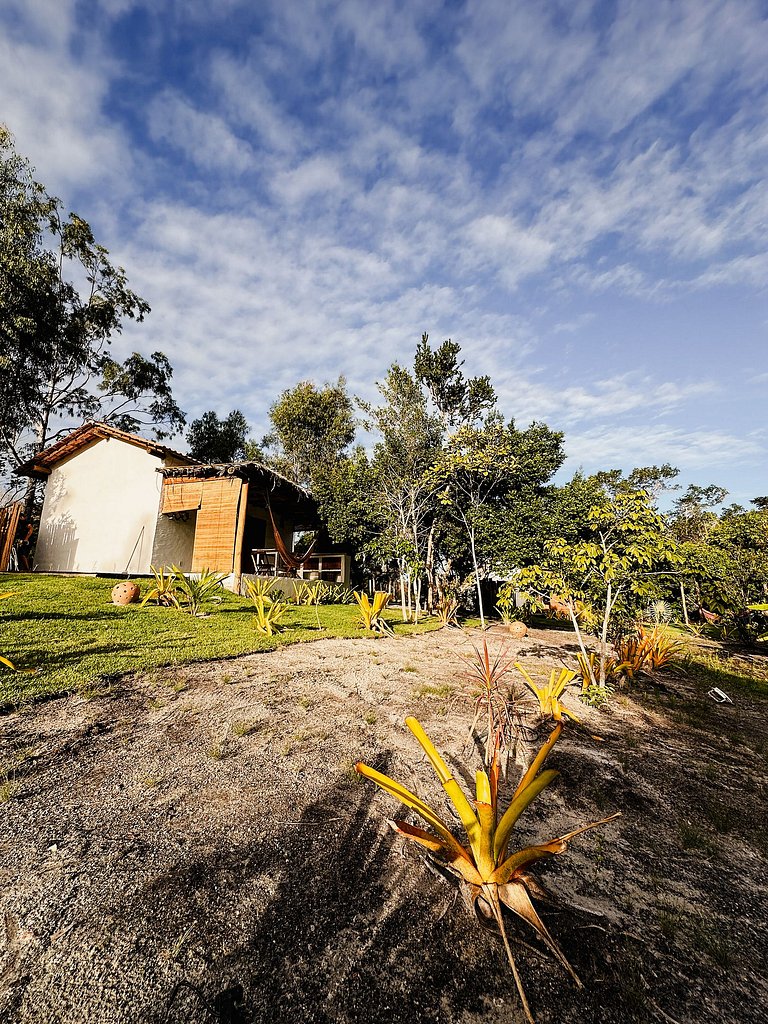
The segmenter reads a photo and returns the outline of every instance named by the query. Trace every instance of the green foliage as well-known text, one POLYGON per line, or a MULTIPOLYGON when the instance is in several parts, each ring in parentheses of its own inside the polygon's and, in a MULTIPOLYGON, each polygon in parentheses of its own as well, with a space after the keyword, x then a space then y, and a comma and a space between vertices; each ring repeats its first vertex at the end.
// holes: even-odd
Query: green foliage
POLYGON ((761 601, 768 590, 768 509, 746 510, 737 506, 732 506, 723 511, 717 520, 708 524, 705 539, 689 540, 681 544, 682 564, 680 575, 686 589, 695 604, 718 614, 737 613, 749 605, 761 601))
POLYGON ((213 411, 208 411, 191 423, 186 436, 189 447, 189 456, 203 463, 225 463, 245 459, 249 427, 244 415, 238 410, 233 410, 223 420, 213 411))
POLYGON ((663 518, 652 505, 646 492, 618 490, 614 498, 607 498, 591 508, 587 516, 588 534, 577 542, 559 538, 547 544, 545 557, 541 564, 529 567, 521 573, 520 582, 525 588, 557 594, 567 605, 585 660, 586 655, 575 611, 576 600, 586 601, 595 606, 601 618, 599 677, 589 681, 602 687, 606 684, 607 646, 610 627, 619 630, 647 600, 658 595, 659 579, 666 579, 680 561, 680 554, 663 518))
POLYGON ((340 376, 336 384, 325 384, 321 389, 309 381, 302 381, 294 387, 284 391, 270 409, 270 418, 273 430, 261 441, 272 465, 289 478, 304 486, 313 486, 318 478, 322 478, 341 456, 354 439, 355 426, 351 402, 346 391, 346 381, 340 376))
POLYGON ((453 427, 463 424, 472 424, 492 410, 496 402, 496 395, 488 376, 466 378, 461 369, 463 362, 458 360, 460 346, 451 340, 445 340, 435 351, 430 348, 428 334, 424 333, 417 347, 414 362, 415 381, 426 389, 438 415, 444 424, 453 427))
POLYGON ((106 353, 111 338, 127 319, 142 321, 150 306, 128 287, 125 271, 110 264, 107 250, 96 242, 88 224, 74 213, 64 218, 60 201, 35 180, 29 163, 15 153, 10 133, 0 124, 0 363, 4 384, 0 398, 0 458, 16 466, 56 437, 57 418, 92 417, 111 420, 118 427, 135 431, 143 424, 154 424, 156 436, 162 437, 184 425, 184 415, 173 400, 170 385, 171 367, 163 353, 154 352, 149 359, 135 353, 119 364, 106 353))
POLYGON ((482 554, 488 555, 482 542, 485 535, 489 510, 502 507, 511 492, 518 488, 524 490, 537 486, 555 470, 563 458, 561 447, 562 435, 552 432, 542 424, 534 424, 525 432, 517 431, 512 423, 505 425, 501 417, 494 414, 481 426, 463 425, 448 438, 428 476, 438 490, 438 501, 464 525, 468 539, 482 625, 485 621, 480 583, 482 554))

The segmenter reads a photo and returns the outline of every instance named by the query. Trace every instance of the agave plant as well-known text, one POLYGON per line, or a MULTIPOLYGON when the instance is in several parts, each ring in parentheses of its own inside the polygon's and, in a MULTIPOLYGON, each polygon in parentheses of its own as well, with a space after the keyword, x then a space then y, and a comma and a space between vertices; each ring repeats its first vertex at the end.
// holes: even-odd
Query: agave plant
POLYGON ((221 600, 222 581, 227 577, 228 573, 217 573, 205 568, 197 575, 186 575, 179 567, 172 567, 176 583, 176 593, 182 596, 177 598, 179 604, 184 604, 187 611, 194 616, 202 615, 202 609, 206 602, 221 600))
POLYGON ((515 662, 515 667, 521 672, 527 685, 537 698, 542 717, 546 719, 553 719, 560 724, 563 720, 563 715, 578 723, 580 719, 562 704, 560 698, 567 687, 577 677, 575 672, 565 668, 558 670, 552 669, 549 680, 545 685, 537 685, 521 664, 515 662))
POLYGON ((355 592, 355 599, 358 605, 363 626, 370 632, 377 632, 384 633, 391 632, 390 628, 382 617, 382 613, 389 603, 391 596, 388 592, 375 591, 372 602, 365 592, 355 592))
POLYGON ((175 565, 169 568, 150 566, 154 579, 154 583, 147 592, 139 607, 144 607, 148 602, 152 601, 161 606, 179 608, 179 600, 177 595, 178 585, 176 574, 181 571, 175 565))
POLYGON ((561 733, 562 725, 558 724, 524 773, 505 812, 500 813, 498 788, 500 775, 499 746, 496 742, 488 772, 481 770, 476 773, 476 798, 473 806, 417 720, 409 716, 406 724, 422 747, 460 818, 468 839, 468 845, 462 845, 454 836, 441 816, 415 794, 386 775, 361 762, 355 766, 357 771, 414 811, 432 828, 433 833, 400 820, 388 822, 394 831, 430 851, 468 886, 471 901, 479 920, 494 920, 501 935, 527 1020, 533 1024, 533 1018, 507 936, 502 907, 506 907, 532 927, 546 947, 581 988, 581 982, 534 908, 531 897, 543 896, 544 892, 528 871, 537 861, 565 852, 569 841, 580 834, 614 819, 618 814, 582 826, 546 843, 535 845, 510 853, 509 845, 513 829, 524 810, 559 774, 554 770, 539 770, 561 733))
POLYGON ((263 585, 264 581, 256 580, 246 580, 246 590, 255 608, 255 624, 257 631, 265 635, 271 636, 281 628, 281 623, 286 611, 285 602, 274 593, 273 588, 274 584, 270 581, 268 586, 263 585))

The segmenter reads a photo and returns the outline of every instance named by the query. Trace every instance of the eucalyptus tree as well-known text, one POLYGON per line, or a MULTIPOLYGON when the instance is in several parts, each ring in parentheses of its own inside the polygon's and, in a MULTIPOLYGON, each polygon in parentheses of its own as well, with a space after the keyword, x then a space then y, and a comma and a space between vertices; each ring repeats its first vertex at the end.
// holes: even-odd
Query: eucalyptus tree
MULTIPOLYGON (((183 427, 185 417, 172 397, 170 363, 161 351, 147 358, 136 352, 120 363, 110 356, 107 346, 126 320, 143 321, 150 305, 129 288, 124 269, 111 263, 107 249, 97 243, 87 222, 74 213, 64 216, 62 203, 37 182, 29 162, 16 153, 10 132, 0 124, 0 460, 5 468, 17 466, 72 425, 73 418, 97 417, 129 431, 150 425, 158 439, 183 427)), ((32 483, 27 493, 27 513, 31 510, 35 490, 32 483)))

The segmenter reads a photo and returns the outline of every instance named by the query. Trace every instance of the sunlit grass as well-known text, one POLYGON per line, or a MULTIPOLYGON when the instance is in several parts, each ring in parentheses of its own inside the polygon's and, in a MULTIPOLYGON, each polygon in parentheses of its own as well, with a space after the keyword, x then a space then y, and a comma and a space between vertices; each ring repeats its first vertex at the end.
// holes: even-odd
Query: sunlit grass
MULTIPOLYGON (((286 630, 269 638, 256 632, 251 602, 223 590, 222 604, 208 606, 209 617, 198 619, 178 610, 151 606, 114 606, 109 599, 115 580, 84 577, 63 577, 40 574, 7 574, 0 578, 0 589, 13 593, 0 610, 0 651, 20 669, 34 670, 31 674, 0 667, 0 707, 7 707, 83 689, 103 678, 165 665, 230 657, 328 637, 371 638, 360 626, 358 609, 351 605, 323 605, 317 609, 290 605, 284 618, 286 630)), ((402 624, 396 610, 384 614, 397 636, 425 632, 440 627, 436 619, 425 620, 417 626, 402 624)))

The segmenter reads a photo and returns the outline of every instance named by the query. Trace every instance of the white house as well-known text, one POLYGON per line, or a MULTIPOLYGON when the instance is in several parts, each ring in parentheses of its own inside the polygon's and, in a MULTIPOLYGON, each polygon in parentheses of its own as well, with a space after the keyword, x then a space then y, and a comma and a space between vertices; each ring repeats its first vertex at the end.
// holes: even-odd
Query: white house
POLYGON ((250 461, 205 465, 156 442, 92 420, 43 451, 17 470, 19 474, 47 481, 35 555, 37 571, 125 575, 149 574, 151 566, 177 565, 185 571, 214 570, 228 575, 228 584, 239 590, 242 574, 281 573, 345 583, 349 580, 350 556, 324 538, 327 553, 316 552, 315 545, 302 555, 294 557, 294 542, 308 531, 319 537, 316 503, 306 490, 262 464, 250 461))
POLYGON ((47 481, 34 562, 38 570, 91 573, 140 574, 150 572, 162 484, 158 469, 190 465, 195 461, 154 441, 119 430, 106 423, 90 421, 41 452, 18 470, 20 474, 47 481))

